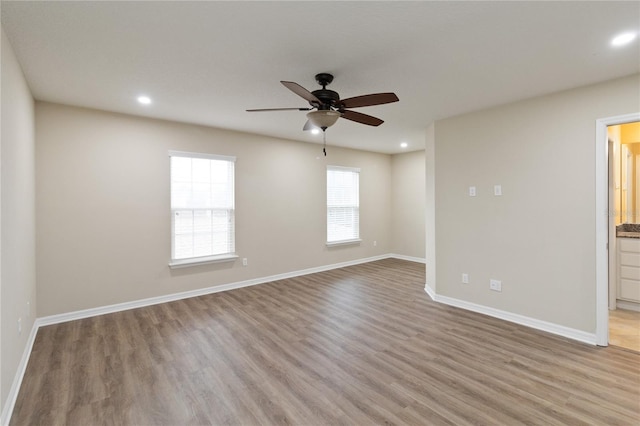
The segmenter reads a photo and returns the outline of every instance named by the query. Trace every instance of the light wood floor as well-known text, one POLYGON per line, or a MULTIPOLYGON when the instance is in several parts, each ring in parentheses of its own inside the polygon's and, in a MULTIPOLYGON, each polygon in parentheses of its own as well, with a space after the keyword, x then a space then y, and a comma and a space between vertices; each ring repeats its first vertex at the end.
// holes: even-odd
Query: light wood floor
POLYGON ((640 420, 640 355, 622 349, 593 347, 503 321, 431 302, 424 292, 424 265, 391 259, 196 298, 40 328, 10 425, 99 425, 290 424, 305 425, 440 424, 637 425, 640 420))
POLYGON ((609 344, 640 352, 640 312, 619 309, 613 311, 609 311, 609 344))

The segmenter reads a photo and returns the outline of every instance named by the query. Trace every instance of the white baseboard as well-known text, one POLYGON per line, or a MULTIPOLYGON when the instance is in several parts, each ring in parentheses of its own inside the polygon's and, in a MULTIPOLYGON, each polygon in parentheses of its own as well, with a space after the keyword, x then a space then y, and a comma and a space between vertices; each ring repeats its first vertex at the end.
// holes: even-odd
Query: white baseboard
POLYGON ((418 263, 426 264, 426 259, 424 258, 414 257, 405 255, 397 254, 393 254, 393 253, 389 255, 389 257, 404 260, 410 261, 418 263))
POLYGON ((395 258, 424 263, 424 259, 394 254, 381 255, 300 270, 211 287, 149 298, 105 306, 60 314, 37 318, 34 323, 26 346, 0 417, 0 426, 8 425, 26 369, 37 332, 40 327, 111 313, 117 312, 174 301, 266 283, 360 264, 390 258, 395 258))
POLYGON ((435 301, 436 295, 435 290, 431 288, 428 284, 425 284, 425 291, 431 299, 435 301))
POLYGON ((630 302, 628 301, 618 300, 617 299, 616 304, 617 309, 629 310, 636 311, 640 312, 640 303, 630 302))
POLYGON ((592 345, 596 345, 596 337, 595 333, 589 333, 552 323, 521 315, 469 302, 462 300, 436 294, 432 289, 425 285, 425 291, 434 301, 448 305, 479 313, 500 319, 529 327, 592 345))
POLYGON ((0 425, 4 426, 8 425, 17 399, 18 394, 26 369, 37 333, 39 326, 37 320, 35 320, 33 325, 24 350, 18 366, 18 368, 11 386, 0 417, 0 425))

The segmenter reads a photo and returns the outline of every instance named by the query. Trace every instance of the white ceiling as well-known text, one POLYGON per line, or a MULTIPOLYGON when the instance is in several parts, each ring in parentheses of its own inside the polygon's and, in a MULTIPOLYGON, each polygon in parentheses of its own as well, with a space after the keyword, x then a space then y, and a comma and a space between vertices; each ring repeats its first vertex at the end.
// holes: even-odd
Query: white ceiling
POLYGON ((289 2, 23 2, 1 1, 2 25, 22 66, 35 99, 205 125, 316 143, 322 139, 301 130, 307 118, 300 111, 248 113, 245 108, 304 107, 309 105, 280 84, 280 80, 295 81, 309 90, 319 89, 313 77, 318 72, 332 72, 336 78, 329 87, 344 98, 376 92, 395 91, 401 102, 356 110, 385 119, 385 123, 376 128, 341 119, 327 131, 328 144, 389 153, 401 152, 399 142, 408 142, 408 150, 423 149, 425 128, 435 120, 490 106, 640 72, 640 42, 615 50, 608 43, 619 32, 640 29, 640 2, 366 2, 309 1, 289 2), (153 105, 143 107, 134 100, 143 92, 153 98, 153 105))

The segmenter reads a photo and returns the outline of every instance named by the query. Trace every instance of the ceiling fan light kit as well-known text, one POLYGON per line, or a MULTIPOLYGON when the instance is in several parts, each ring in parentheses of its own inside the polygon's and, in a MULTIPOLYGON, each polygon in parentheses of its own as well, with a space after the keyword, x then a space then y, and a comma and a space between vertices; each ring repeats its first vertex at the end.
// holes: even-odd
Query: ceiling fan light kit
POLYGON ((324 131, 329 127, 333 125, 341 115, 338 111, 330 110, 318 110, 307 113, 307 117, 309 121, 312 125, 321 129, 324 131))

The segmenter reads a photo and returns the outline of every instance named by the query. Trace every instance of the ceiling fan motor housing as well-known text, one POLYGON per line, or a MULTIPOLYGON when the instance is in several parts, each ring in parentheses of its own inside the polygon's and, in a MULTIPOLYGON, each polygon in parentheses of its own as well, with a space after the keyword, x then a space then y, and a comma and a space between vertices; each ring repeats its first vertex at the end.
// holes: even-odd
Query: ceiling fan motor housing
MULTIPOLYGON (((322 102, 322 104, 317 106, 319 110, 328 110, 332 107, 336 105, 340 100, 339 94, 336 92, 325 88, 332 82, 334 78, 332 74, 326 73, 320 73, 316 74, 315 78, 318 84, 322 86, 322 88, 311 92, 316 98, 322 102)), ((314 104, 310 102, 312 105, 314 104)))
POLYGON ((321 89, 310 92, 323 103, 317 107, 321 110, 325 110, 330 109, 331 106, 335 106, 340 100, 339 94, 337 92, 327 89, 321 89))

